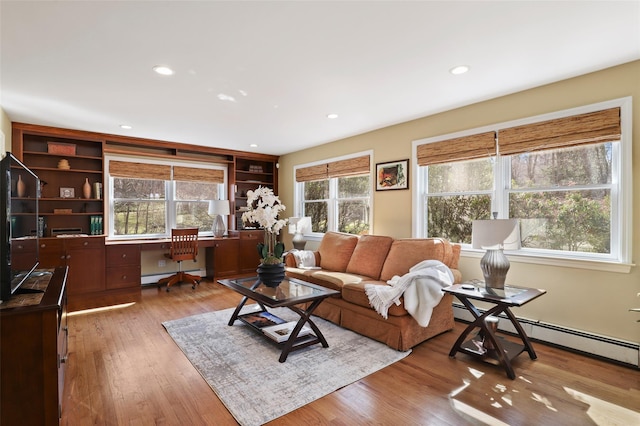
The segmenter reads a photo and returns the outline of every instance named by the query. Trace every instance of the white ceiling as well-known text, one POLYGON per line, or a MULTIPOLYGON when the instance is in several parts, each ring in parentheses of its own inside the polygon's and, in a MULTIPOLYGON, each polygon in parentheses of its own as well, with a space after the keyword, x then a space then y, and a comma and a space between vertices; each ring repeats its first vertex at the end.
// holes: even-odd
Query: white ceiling
POLYGON ((640 59, 640 1, 421 1, 404 2, 358 1, 229 1, 171 2, 149 1, 0 1, 1 28, 0 103, 11 120, 15 121, 280 155, 469 104, 640 59), (158 76, 151 69, 159 63, 175 69, 174 76, 158 76), (448 70, 461 63, 472 67, 469 73, 455 77, 448 70), (120 123, 134 126, 130 131, 119 128, 120 123), (328 113, 339 113, 338 119, 326 119, 328 113), (235 100, 219 100, 221 94, 235 100))

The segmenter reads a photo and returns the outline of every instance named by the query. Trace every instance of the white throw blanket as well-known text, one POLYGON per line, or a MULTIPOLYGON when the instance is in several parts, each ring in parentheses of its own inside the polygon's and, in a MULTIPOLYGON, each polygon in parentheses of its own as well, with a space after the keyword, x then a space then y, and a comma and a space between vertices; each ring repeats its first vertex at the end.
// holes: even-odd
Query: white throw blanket
POLYGON ((315 265, 315 256, 313 251, 303 250, 297 250, 293 249, 295 250, 291 250, 296 262, 296 266, 301 269, 321 269, 315 265))
POLYGON ((450 269, 440 261, 434 260, 425 260, 410 268, 408 273, 402 276, 395 276, 387 282, 391 287, 372 284, 365 285, 365 291, 373 308, 386 319, 388 315, 388 309, 393 303, 400 305, 400 297, 404 295, 404 307, 421 326, 426 327, 429 323, 433 309, 440 301, 443 296, 442 288, 453 284, 454 278, 450 269))

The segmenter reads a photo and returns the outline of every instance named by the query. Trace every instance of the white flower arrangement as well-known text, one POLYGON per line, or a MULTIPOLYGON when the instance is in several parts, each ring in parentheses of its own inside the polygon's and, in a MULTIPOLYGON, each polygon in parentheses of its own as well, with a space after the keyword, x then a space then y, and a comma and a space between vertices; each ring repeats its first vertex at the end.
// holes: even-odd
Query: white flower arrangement
POLYGON ((251 190, 247 191, 247 205, 249 210, 243 213, 242 217, 243 221, 251 223, 256 223, 266 231, 279 235, 280 230, 287 224, 287 219, 278 219, 279 214, 286 209, 272 189, 260 186, 254 191, 251 190))
POLYGON ((265 230, 265 240, 264 244, 258 244, 258 250, 262 258, 263 263, 268 264, 281 263, 284 249, 284 245, 280 242, 276 242, 276 237, 280 231, 287 223, 287 219, 278 219, 278 217, 286 208, 270 188, 260 186, 255 191, 247 190, 247 207, 250 209, 242 214, 242 218, 243 222, 253 223, 257 224, 265 230))

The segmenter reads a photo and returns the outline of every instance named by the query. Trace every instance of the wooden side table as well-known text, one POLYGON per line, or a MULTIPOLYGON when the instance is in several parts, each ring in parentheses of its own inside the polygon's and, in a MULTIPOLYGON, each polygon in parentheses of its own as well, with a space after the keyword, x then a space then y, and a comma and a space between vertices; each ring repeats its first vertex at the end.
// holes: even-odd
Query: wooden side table
POLYGON ((476 319, 468 325, 456 341, 449 354, 450 358, 455 356, 457 352, 462 352, 486 361, 498 361, 506 371, 509 378, 515 379, 515 374, 510 361, 526 349, 531 359, 536 359, 537 356, 529 339, 509 307, 521 306, 545 294, 545 290, 513 286, 507 286, 503 289, 486 289, 484 283, 476 284, 464 283, 453 285, 442 290, 457 297, 476 319), (493 328, 487 324, 487 317, 496 316, 504 312, 512 323, 522 344, 512 342, 497 336, 493 328), (473 305, 472 300, 476 300, 496 305, 483 314, 473 305), (467 340, 467 336, 477 327, 480 331, 473 337, 467 340))

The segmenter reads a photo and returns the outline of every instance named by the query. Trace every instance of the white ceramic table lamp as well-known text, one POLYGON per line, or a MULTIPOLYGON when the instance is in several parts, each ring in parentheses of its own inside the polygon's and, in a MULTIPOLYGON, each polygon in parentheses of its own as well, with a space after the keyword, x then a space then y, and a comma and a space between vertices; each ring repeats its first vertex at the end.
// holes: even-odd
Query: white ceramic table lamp
POLYGON ((230 214, 230 208, 228 200, 211 200, 209 203, 208 215, 215 215, 212 227, 213 235, 216 237, 222 237, 226 232, 226 227, 224 221, 222 217, 230 214))
POLYGON ((472 224, 472 247, 475 249, 483 249, 487 251, 480 262, 485 281, 486 288, 493 288, 504 289, 506 275, 510 267, 510 263, 508 259, 504 254, 503 250, 519 250, 521 245, 518 219, 496 219, 492 220, 474 220, 472 224))

